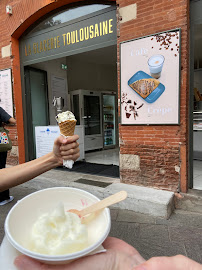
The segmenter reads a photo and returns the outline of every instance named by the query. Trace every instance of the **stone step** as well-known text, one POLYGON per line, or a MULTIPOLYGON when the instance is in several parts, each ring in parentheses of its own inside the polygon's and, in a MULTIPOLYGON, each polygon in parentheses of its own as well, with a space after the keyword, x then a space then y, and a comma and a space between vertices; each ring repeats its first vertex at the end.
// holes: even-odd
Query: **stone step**
POLYGON ((120 183, 113 183, 105 188, 102 188, 94 186, 79 184, 75 182, 71 182, 70 186, 83 189, 93 194, 101 199, 109 196, 124 189, 128 193, 128 197, 123 201, 111 207, 115 209, 117 208, 119 209, 130 210, 138 213, 151 215, 157 217, 161 217, 167 219, 169 218, 174 209, 174 193, 170 191, 159 190, 140 186, 131 185, 120 183))
POLYGON ((127 191, 128 195, 127 199, 115 205, 121 209, 131 210, 138 213, 146 214, 158 217, 162 217, 168 219, 173 211, 174 209, 174 192, 169 191, 159 190, 152 188, 145 187, 125 184, 119 183, 115 183, 105 188, 105 196, 106 194, 110 195, 122 190, 127 191))
POLYGON ((202 213, 202 191, 196 190, 189 190, 188 193, 181 193, 176 196, 175 197, 175 208, 187 211, 199 213, 202 213))
MULTIPOLYGON (((152 188, 145 187, 125 184, 118 182, 112 182, 116 180, 111 178, 101 177, 98 180, 96 176, 84 175, 79 175, 75 177, 70 181, 67 180, 67 173, 65 178, 59 173, 56 178, 53 174, 52 180, 49 174, 43 174, 43 176, 38 176, 36 179, 22 185, 32 187, 38 189, 46 188, 56 186, 66 186, 73 187, 85 190, 93 194, 99 198, 102 199, 122 190, 127 191, 128 195, 127 199, 119 203, 112 206, 111 208, 117 209, 130 210, 138 213, 151 215, 156 217, 169 218, 174 208, 174 193, 170 191, 159 190, 152 188), (110 185, 106 187, 101 186, 95 186, 93 180, 101 181, 110 185), (78 178, 81 179, 85 178, 85 179, 89 180, 87 184, 77 182, 78 178), (92 180, 92 184, 88 183, 92 180), (60 181, 57 180, 60 179, 60 181)), ((68 176, 70 175, 68 172, 68 176)))

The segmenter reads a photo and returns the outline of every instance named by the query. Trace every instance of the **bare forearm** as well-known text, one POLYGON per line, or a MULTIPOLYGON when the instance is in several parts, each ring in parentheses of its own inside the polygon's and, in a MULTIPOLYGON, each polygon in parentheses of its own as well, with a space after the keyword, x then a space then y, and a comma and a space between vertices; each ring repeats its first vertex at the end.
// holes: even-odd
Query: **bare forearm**
POLYGON ((16 124, 16 120, 12 117, 9 119, 9 123, 15 125, 16 124))
POLYGON ((2 169, 0 171, 0 191, 2 191, 23 183, 34 178, 35 177, 47 171, 60 165, 59 161, 56 161, 56 160, 53 153, 52 152, 42 157, 26 163, 15 166, 10 168, 2 169))
POLYGON ((21 184, 51 169, 63 164, 63 160, 76 160, 79 156, 79 144, 77 143, 78 135, 75 135, 65 139, 64 137, 60 136, 55 140, 52 152, 32 161, 10 168, 2 169, 0 171, 0 192, 14 186, 21 184))

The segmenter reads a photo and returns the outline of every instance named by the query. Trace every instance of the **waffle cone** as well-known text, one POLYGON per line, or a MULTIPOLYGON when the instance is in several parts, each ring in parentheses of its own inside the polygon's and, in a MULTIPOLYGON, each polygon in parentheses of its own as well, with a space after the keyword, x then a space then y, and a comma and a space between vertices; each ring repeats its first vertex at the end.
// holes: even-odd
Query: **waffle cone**
POLYGON ((59 123, 60 133, 65 136, 73 136, 74 134, 74 132, 76 124, 77 121, 75 120, 69 120, 59 123))

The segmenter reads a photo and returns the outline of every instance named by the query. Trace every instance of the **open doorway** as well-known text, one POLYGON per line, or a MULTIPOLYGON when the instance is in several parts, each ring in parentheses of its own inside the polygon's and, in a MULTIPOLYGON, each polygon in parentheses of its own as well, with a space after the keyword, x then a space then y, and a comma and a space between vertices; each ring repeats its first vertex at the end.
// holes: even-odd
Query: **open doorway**
MULTIPOLYGON (((191 93, 190 97, 192 102, 190 105, 192 115, 190 115, 190 122, 193 124, 191 129, 191 138, 193 138, 193 154, 191 162, 193 162, 193 173, 191 172, 192 177, 190 186, 195 189, 202 190, 202 49, 201 51, 202 43, 202 0, 198 1, 191 1, 191 16, 190 14, 191 22, 191 33, 190 37, 191 47, 190 56, 191 70, 190 68, 191 76, 191 83, 190 81, 191 89, 191 93)), ((190 156, 192 151, 190 151, 190 156)))
POLYGON ((34 64, 29 66, 31 68, 43 70, 47 72, 47 79, 49 102, 49 113, 50 125, 56 125, 55 117, 56 113, 52 100, 53 96, 52 86, 53 76, 66 80, 67 88, 68 92, 67 97, 69 99, 65 108, 66 109, 73 111, 76 117, 78 126, 84 126, 84 149, 82 149, 82 143, 79 145, 81 146, 80 151, 84 151, 84 156, 83 160, 88 163, 93 163, 106 165, 119 166, 118 115, 117 69, 116 64, 117 50, 116 45, 83 53, 34 64), (61 69, 62 65, 66 66, 67 70, 61 69))
MULTIPOLYGON (((73 111, 77 120, 77 124, 75 132, 80 136, 80 150, 81 156, 79 161, 107 166, 114 166, 119 167, 119 143, 118 120, 118 97, 117 74, 117 46, 116 23, 116 6, 92 4, 88 9, 86 5, 73 9, 61 10, 47 18, 30 31, 21 39, 20 43, 21 61, 23 70, 41 70, 47 73, 48 105, 48 122, 43 124, 39 123, 36 128, 44 128, 43 134, 47 136, 46 146, 52 144, 47 142, 50 140, 51 128, 58 126, 55 117, 58 112, 58 107, 54 107, 54 100, 59 98, 64 105, 59 112, 68 110, 73 111), (66 13, 74 15, 72 21, 66 20, 66 13)), ((25 80, 24 92, 29 91, 29 88, 25 80)), ((34 84, 31 77, 29 82, 34 84)), ((37 141, 33 134, 32 139, 37 141)), ((40 141, 42 137, 40 133, 40 141)))

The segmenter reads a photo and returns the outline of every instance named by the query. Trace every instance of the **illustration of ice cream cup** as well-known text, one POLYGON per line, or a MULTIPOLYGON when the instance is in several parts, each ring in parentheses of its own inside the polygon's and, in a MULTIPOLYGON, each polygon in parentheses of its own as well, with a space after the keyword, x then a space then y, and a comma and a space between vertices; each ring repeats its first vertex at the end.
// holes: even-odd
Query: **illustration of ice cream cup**
POLYGON ((164 62, 165 59, 163 55, 154 55, 150 57, 148 61, 148 65, 150 70, 150 73, 152 77, 158 79, 161 75, 162 70, 164 62))

